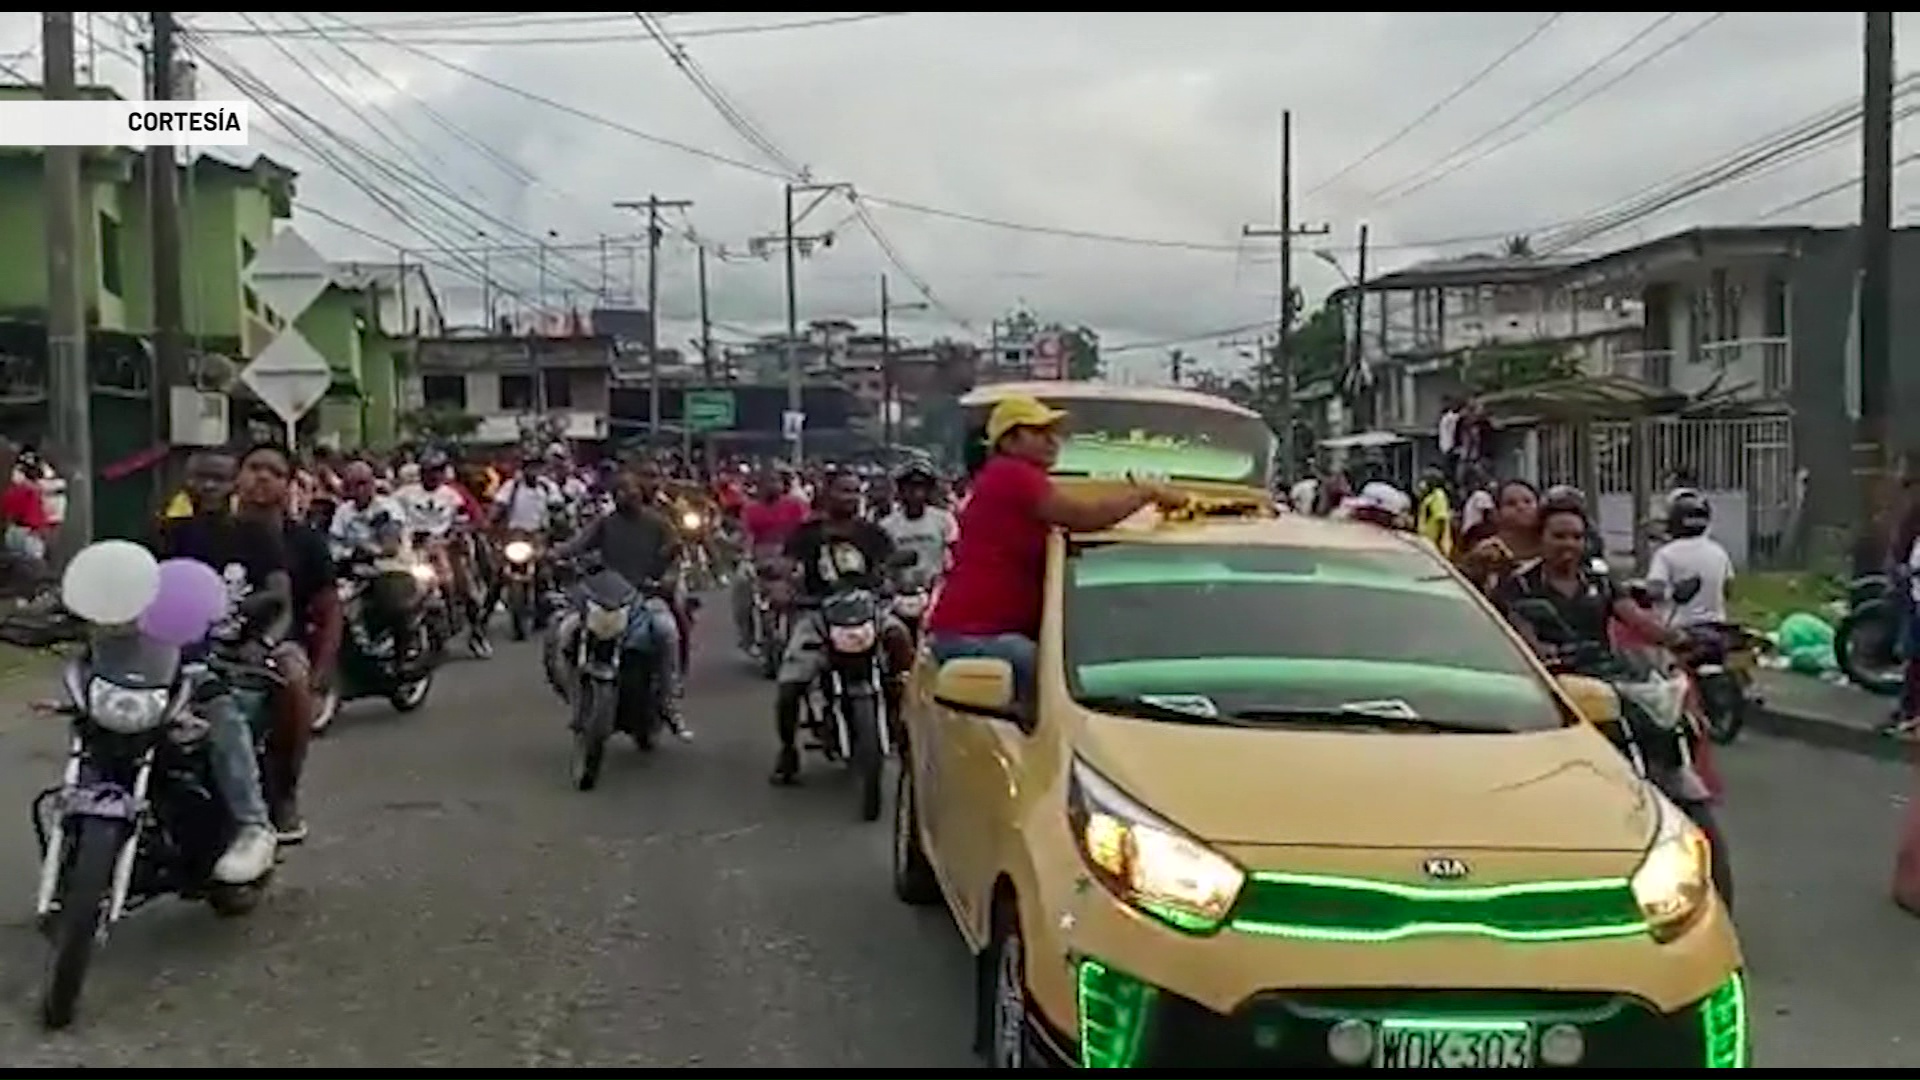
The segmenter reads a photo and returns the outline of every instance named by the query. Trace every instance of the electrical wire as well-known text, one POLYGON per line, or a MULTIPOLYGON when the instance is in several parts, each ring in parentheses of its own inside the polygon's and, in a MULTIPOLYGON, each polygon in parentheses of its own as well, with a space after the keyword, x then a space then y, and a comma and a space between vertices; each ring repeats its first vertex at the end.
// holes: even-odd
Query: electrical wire
POLYGON ((1604 82, 1539 118, 1532 124, 1475 154, 1398 190, 1388 200, 1395 201, 1405 198, 1473 165, 1488 160, 1502 150, 1539 132, 1564 115, 1609 91, 1643 68, 1680 47, 1708 28, 1727 16, 1730 12, 1715 12, 1651 52, 1641 57, 1604 82))
MULTIPOLYGON (((652 40, 646 33, 598 33, 581 36, 568 35, 537 37, 518 35, 503 37, 452 37, 418 36, 406 33, 409 28, 391 24, 382 24, 376 29, 389 33, 398 28, 412 44, 454 47, 593 45, 652 40)), ((681 39, 712 38, 840 27, 915 14, 901 11, 878 11, 769 23, 696 27, 676 32, 676 37, 681 39)), ((610 21, 608 16, 592 16, 582 21, 553 17, 522 23, 490 23, 479 21, 440 24, 429 29, 462 31, 495 29, 510 30, 546 25, 610 21)), ((248 28, 212 27, 202 31, 218 37, 253 37, 262 35, 248 28)), ((624 22, 626 16, 614 17, 624 22)))
POLYGON ((1506 63, 1541 37, 1568 13, 1563 11, 1549 13, 1548 17, 1534 26, 1520 39, 1397 131, 1319 182, 1302 194, 1301 199, 1308 199, 1347 176, 1405 138, 1447 107, 1490 77, 1506 63))
MULTIPOLYGON (((1798 209, 1859 186, 1863 182, 1864 174, 1857 174, 1851 178, 1776 207, 1760 215, 1757 220, 1768 220, 1798 209)), ((1892 169, 1897 171, 1920 160, 1920 151, 1903 156, 1892 163, 1892 169)))
POLYGON ((1624 42, 1588 65, 1546 93, 1536 98, 1494 125, 1456 147, 1434 162, 1376 190, 1371 198, 1374 202, 1383 204, 1395 200, 1400 189, 1419 182, 1425 177, 1503 134, 1622 55, 1681 15, 1677 11, 1658 16, 1624 42))

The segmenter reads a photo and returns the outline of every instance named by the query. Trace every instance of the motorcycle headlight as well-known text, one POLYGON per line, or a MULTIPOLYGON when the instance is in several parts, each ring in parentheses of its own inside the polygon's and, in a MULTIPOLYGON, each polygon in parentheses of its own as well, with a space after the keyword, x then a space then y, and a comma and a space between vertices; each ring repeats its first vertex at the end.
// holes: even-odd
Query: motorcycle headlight
POLYGON ((589 603, 584 614, 583 623, 586 633, 593 637, 605 639, 624 635, 628 627, 629 617, 628 609, 624 607, 603 607, 589 603))
POLYGON ((1712 888, 1710 840, 1680 811, 1662 797, 1660 822, 1653 841, 1630 881, 1632 891, 1653 936, 1658 940, 1670 940, 1685 932, 1704 909, 1712 888))
POLYGON ((437 576, 434 569, 430 564, 423 562, 413 562, 409 568, 409 572, 418 584, 425 586, 430 586, 435 583, 437 576))
POLYGON ((93 679, 89 685, 87 695, 87 708, 90 719, 102 729, 119 734, 136 734, 150 730, 162 723, 171 694, 168 689, 134 689, 118 686, 103 679, 93 679))
POLYGON ((523 540, 516 540, 508 543, 504 549, 504 556, 510 562, 518 564, 530 561, 534 554, 533 544, 523 540))
POLYGON ((681 520, 684 528, 689 531, 696 531, 700 529, 703 523, 703 517, 697 512, 688 511, 684 513, 681 520))
POLYGON ((1132 800, 1082 762, 1074 761, 1069 794, 1069 821, 1085 861, 1102 884, 1122 901, 1181 930, 1194 933, 1212 932, 1225 922, 1245 882, 1245 874, 1236 864, 1132 800))
POLYGON ((876 641, 877 633, 875 626, 870 623, 846 626, 833 626, 829 628, 829 640, 834 651, 844 653, 863 653, 871 650, 876 641))

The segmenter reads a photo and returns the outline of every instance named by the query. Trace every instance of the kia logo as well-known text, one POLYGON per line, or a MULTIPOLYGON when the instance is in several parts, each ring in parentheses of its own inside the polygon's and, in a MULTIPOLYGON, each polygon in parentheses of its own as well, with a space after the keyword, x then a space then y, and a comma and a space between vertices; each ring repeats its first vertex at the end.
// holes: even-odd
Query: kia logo
POLYGON ((1446 881, 1453 881, 1466 878, 1470 872, 1470 868, 1463 860, 1453 857, 1436 856, 1426 859, 1422 865, 1423 873, 1430 878, 1446 881))

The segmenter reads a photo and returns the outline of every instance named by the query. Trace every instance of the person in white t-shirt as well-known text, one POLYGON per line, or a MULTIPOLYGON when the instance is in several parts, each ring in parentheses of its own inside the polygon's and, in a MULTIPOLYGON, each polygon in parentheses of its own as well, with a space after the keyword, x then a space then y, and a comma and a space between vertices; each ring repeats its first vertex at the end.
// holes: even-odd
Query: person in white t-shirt
POLYGON ((1680 628, 1708 629, 1728 623, 1728 591, 1735 574, 1730 554, 1707 533, 1711 523, 1711 509, 1705 498, 1694 493, 1679 497, 1670 505, 1667 525, 1671 539, 1654 552, 1649 565, 1647 580, 1672 583, 1696 577, 1702 582, 1697 594, 1675 607, 1673 623, 1680 628))
POLYGON ((896 476, 894 484, 898 505, 878 523, 900 550, 913 551, 917 557, 916 564, 901 574, 902 581, 916 585, 930 583, 945 571, 949 547, 955 535, 956 523, 952 512, 931 504, 939 479, 930 466, 917 462, 908 465, 896 476))
POLYGON ((1468 490, 1460 510, 1459 534, 1464 537, 1473 532, 1484 522, 1490 520, 1496 509, 1491 479, 1483 468, 1477 466, 1470 470, 1466 483, 1468 490))
POLYGON ((536 459, 528 459, 515 475, 500 485, 493 498, 496 515, 511 534, 539 534, 545 531, 550 513, 564 507, 566 496, 560 485, 546 475, 542 463, 536 459))

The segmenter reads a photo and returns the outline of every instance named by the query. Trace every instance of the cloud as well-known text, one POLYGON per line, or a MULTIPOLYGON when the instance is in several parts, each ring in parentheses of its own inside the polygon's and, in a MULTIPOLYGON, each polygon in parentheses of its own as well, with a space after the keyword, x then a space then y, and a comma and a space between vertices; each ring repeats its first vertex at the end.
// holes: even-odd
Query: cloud
MULTIPOLYGON (((1377 269, 1474 247, 1416 242, 1536 231, 1586 216, 1859 92, 1860 24, 1856 13, 1730 13, 1598 95, 1536 129, 1536 121, 1702 21, 1708 13, 1682 13, 1589 79, 1466 155, 1473 163, 1399 198, 1383 198, 1649 26, 1654 13, 1570 13, 1458 101, 1334 184, 1320 185, 1513 45, 1550 13, 908 13, 795 29, 712 33, 826 19, 836 13, 686 13, 662 20, 723 95, 818 178, 850 181, 876 196, 1017 223, 1217 245, 1210 251, 1134 246, 964 223, 876 203, 870 209, 906 263, 979 332, 1019 302, 1048 319, 1094 325, 1112 342, 1196 337, 1188 351, 1209 357, 1219 330, 1271 317, 1277 280, 1271 243, 1242 243, 1241 225, 1274 220, 1278 115, 1293 110, 1300 222, 1333 230, 1299 247, 1350 247, 1357 223, 1370 221, 1377 269)), ((261 147, 302 169, 302 199, 408 248, 518 244, 490 255, 488 270, 508 288, 534 298, 541 279, 534 241, 557 234, 547 271, 548 300, 599 290, 604 234, 608 288, 623 296, 645 265, 629 255, 640 221, 611 203, 654 195, 695 200, 685 220, 734 252, 781 226, 781 189, 777 180, 637 138, 469 78, 365 33, 368 29, 495 80, 647 133, 772 169, 624 13, 264 14, 249 17, 278 38, 251 35, 246 15, 206 12, 189 17, 214 57, 242 66, 333 129, 315 137, 347 167, 329 167, 314 151, 261 147), (406 162, 398 143, 462 198, 406 192, 361 155, 406 162), (342 171, 391 191, 434 238, 412 235, 377 208, 342 171), (474 147, 480 141, 537 178, 531 184, 474 147)), ((897 297, 912 290, 836 198, 809 215, 801 231, 834 230, 839 242, 802 265, 801 317, 874 318, 879 274, 891 273, 897 297)), ((1853 175, 1858 152, 1846 143, 1592 241, 1600 249, 1701 222, 1738 222, 1853 175)), ((771 329, 784 322, 781 263, 740 256, 710 266, 715 317, 728 325, 771 329)), ((675 239, 662 252, 662 310, 674 338, 691 337, 695 304, 691 248, 675 239)), ((302 226, 340 257, 382 257, 384 246, 318 222, 302 226)), ((0 16, 0 60, 32 42, 31 15, 0 16)), ((1852 216, 1852 200, 1840 194, 1806 207, 1794 217, 1834 223, 1852 216)), ((1338 282, 1322 260, 1298 255, 1296 276, 1314 294, 1338 282)), ((911 312, 896 319, 905 332, 960 332, 936 318, 911 312)), ((456 307, 473 308, 478 288, 442 276, 456 307)))

